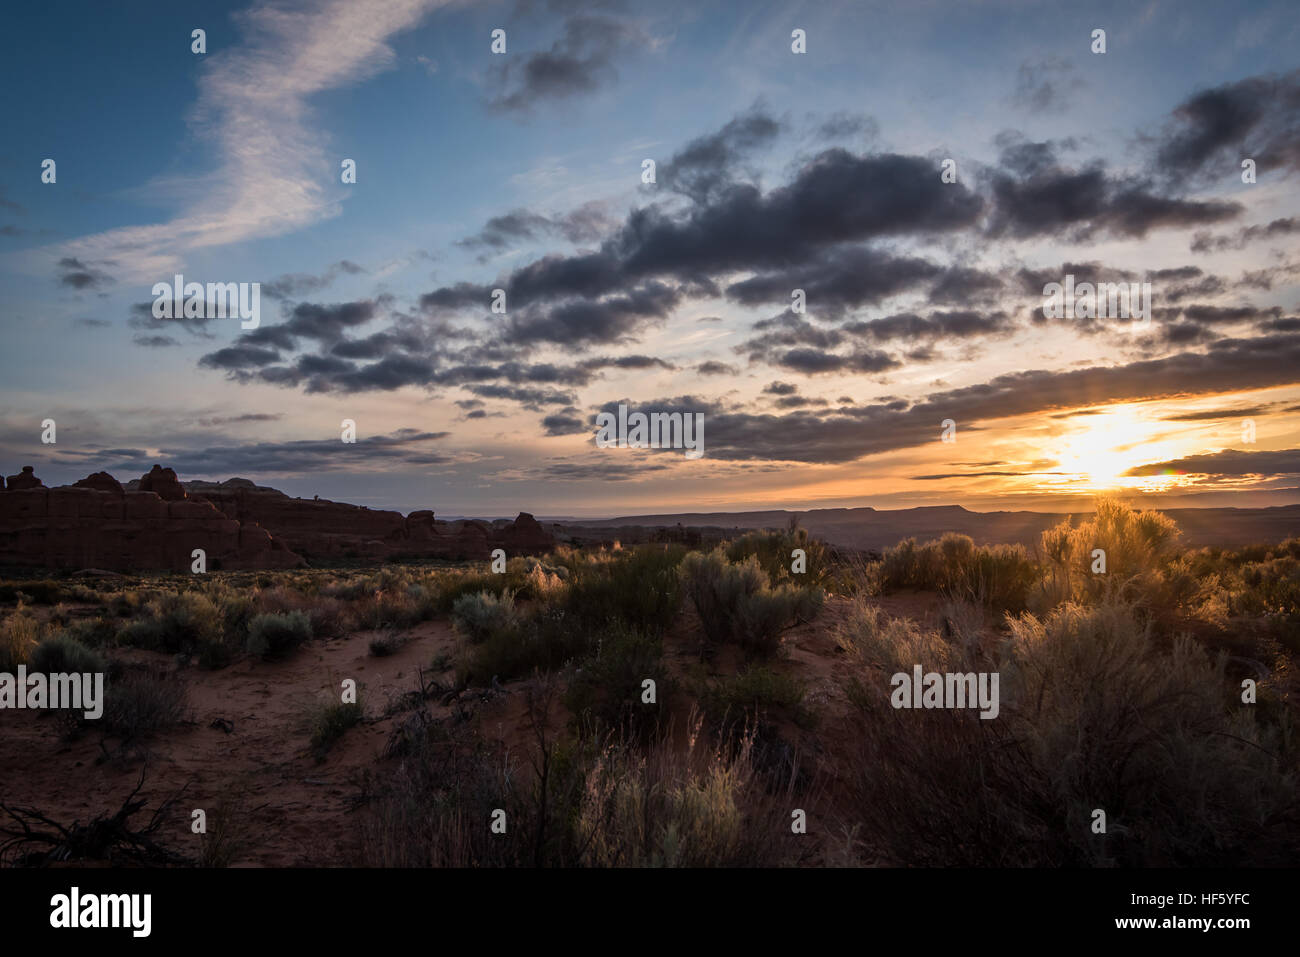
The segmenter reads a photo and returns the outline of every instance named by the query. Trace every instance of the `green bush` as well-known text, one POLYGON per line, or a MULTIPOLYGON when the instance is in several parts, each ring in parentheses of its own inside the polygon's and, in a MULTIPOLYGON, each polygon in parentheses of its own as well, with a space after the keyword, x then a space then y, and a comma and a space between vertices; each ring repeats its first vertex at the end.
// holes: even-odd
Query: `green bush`
POLYGON ((1023 547, 1018 545, 997 545, 977 546, 968 535, 949 533, 920 546, 912 537, 886 549, 876 569, 880 589, 886 593, 900 589, 935 590, 952 599, 973 602, 994 610, 1024 611, 1029 595, 1041 576, 1038 567, 1027 555, 1023 547))
POLYGON ((318 763, 324 761, 329 751, 342 737, 347 730, 361 722, 364 713, 360 701, 353 703, 341 703, 324 706, 318 709, 313 716, 310 743, 310 748, 318 763))
POLYGON ((773 710, 784 711, 802 722, 810 716, 802 708, 807 689, 806 684, 797 678, 764 666, 755 666, 747 669, 739 674, 716 681, 705 691, 704 700, 708 712, 715 718, 744 716, 752 713, 773 710))
POLYGON ((28 667, 31 672, 44 674, 69 673, 104 673, 107 669, 107 663, 104 657, 75 639, 61 634, 46 639, 38 644, 31 653, 28 667))
POLYGON ((223 624, 221 615, 211 599, 196 591, 164 593, 147 605, 144 617, 129 623, 119 632, 118 639, 121 643, 151 650, 189 654, 198 653, 206 644, 222 642, 223 636, 223 624))
POLYGON ((451 615, 453 623, 471 644, 479 644, 494 636, 512 637, 517 636, 521 628, 521 618, 515 607, 514 596, 510 591, 498 596, 488 590, 462 596, 455 601, 451 615))
POLYGON ((733 563, 742 563, 752 555, 767 575, 771 585, 775 587, 785 581, 812 587, 827 587, 836 575, 831 553, 824 543, 811 538, 807 530, 796 526, 786 531, 756 531, 748 533, 726 545, 727 559, 733 563), (806 571, 797 574, 792 571, 794 561, 793 552, 801 548, 805 553, 806 571))
POLYGON ((720 548, 709 554, 691 553, 681 563, 681 577, 686 591, 695 606, 707 639, 711 644, 737 643, 748 652, 766 657, 779 649, 781 633, 799 620, 814 617, 824 599, 820 589, 802 588, 787 584, 774 589, 769 586, 767 577, 754 555, 739 564, 728 563, 724 549, 720 548))
POLYGON ((1297 842, 1295 760, 1286 737, 1240 704, 1240 689, 1224 680, 1223 666, 1185 637, 1165 648, 1152 641, 1150 623, 1131 605, 1109 602, 1093 607, 1068 602, 1041 619, 1028 614, 1010 621, 1010 633, 997 662, 982 660, 932 637, 912 639, 908 649, 890 652, 878 629, 853 645, 874 652, 882 670, 861 671, 860 720, 853 732, 854 821, 863 828, 861 838, 896 863, 917 866, 1236 866, 1277 864, 1287 860, 1297 842), (896 710, 889 706, 888 675, 919 663, 927 670, 1000 674, 1000 716, 982 720, 977 709, 896 710), (1108 830, 1100 835, 1092 830, 1094 809, 1105 810, 1108 830))
POLYGON ((600 639, 596 651, 584 660, 570 681, 564 701, 580 728, 599 733, 611 731, 629 739, 648 740, 655 729, 671 693, 670 678, 662 659, 662 645, 659 639, 619 626, 600 639), (648 679, 655 682, 655 703, 643 703, 643 682, 648 679))
POLYGON ((670 626, 676 615, 680 599, 680 582, 677 568, 686 552, 681 546, 644 546, 636 549, 624 550, 574 563, 562 607, 579 627, 598 630, 620 623, 638 631, 661 634, 670 626))
POLYGON ((261 614, 254 617, 249 624, 248 652, 265 660, 283 657, 312 637, 311 623, 307 615, 300 611, 293 612, 261 614))
POLYGON ((177 676, 147 668, 129 668, 110 678, 105 689, 106 700, 102 720, 102 729, 128 742, 174 727, 184 718, 187 693, 186 685, 177 676))

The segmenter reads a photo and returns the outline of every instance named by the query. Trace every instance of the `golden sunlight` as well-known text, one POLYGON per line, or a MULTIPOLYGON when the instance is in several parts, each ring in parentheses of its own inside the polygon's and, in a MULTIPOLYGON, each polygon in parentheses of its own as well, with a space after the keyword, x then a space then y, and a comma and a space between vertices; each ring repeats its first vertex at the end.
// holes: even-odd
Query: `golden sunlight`
POLYGON ((1057 488, 1066 485, 1077 491, 1101 491, 1123 489, 1148 492, 1165 490, 1182 483, 1182 477, 1177 475, 1131 477, 1124 474, 1136 466, 1166 458, 1176 457, 1179 452, 1178 444, 1167 439, 1157 439, 1154 434, 1160 426, 1149 419, 1149 408, 1138 406, 1117 406, 1095 412, 1077 415, 1068 421, 1068 431, 1058 438, 1054 451, 1061 474, 1050 484, 1057 488))

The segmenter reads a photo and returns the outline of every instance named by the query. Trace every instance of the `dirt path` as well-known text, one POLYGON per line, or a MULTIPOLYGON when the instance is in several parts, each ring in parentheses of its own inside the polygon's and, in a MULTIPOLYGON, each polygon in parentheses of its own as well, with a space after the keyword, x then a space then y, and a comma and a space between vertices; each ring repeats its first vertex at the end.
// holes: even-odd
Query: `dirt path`
MULTIPOLYGON (((349 638, 310 642, 289 660, 275 663, 245 660, 220 671, 174 670, 175 677, 189 685, 188 708, 193 720, 154 739, 148 747, 146 784, 140 795, 147 798, 146 813, 184 787, 178 808, 160 843, 197 857, 200 838, 190 832, 190 811, 205 808, 211 831, 217 807, 241 794, 245 812, 234 825, 246 846, 236 864, 274 866, 345 863, 356 859, 356 831, 349 812, 349 798, 357 793, 358 774, 376 763, 397 718, 380 718, 390 697, 416 688, 418 668, 427 668, 437 653, 452 651, 457 641, 448 623, 435 620, 410 630, 411 640, 390 657, 376 658, 368 653, 370 633, 358 633, 349 638), (320 764, 309 751, 309 714, 321 701, 338 702, 342 679, 356 679, 368 721, 349 730, 320 764), (230 734, 211 725, 219 718, 234 724, 230 734)), ((6 770, 0 793, 6 803, 33 806, 63 824, 115 811, 137 783, 142 761, 101 761, 100 735, 91 731, 70 742, 61 741, 59 725, 48 713, 0 711, 0 766, 6 770)), ((127 660, 171 663, 168 656, 124 649, 119 655, 127 660)))

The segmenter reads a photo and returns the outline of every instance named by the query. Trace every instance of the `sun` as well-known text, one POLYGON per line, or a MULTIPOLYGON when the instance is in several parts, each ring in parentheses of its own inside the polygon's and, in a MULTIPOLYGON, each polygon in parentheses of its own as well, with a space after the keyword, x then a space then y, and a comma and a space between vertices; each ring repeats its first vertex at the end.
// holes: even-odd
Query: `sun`
POLYGON ((1061 478, 1068 484, 1082 491, 1132 490, 1155 491, 1168 487, 1177 480, 1174 476, 1130 476, 1125 474, 1135 467, 1159 458, 1168 451, 1166 442, 1154 440, 1152 425, 1137 407, 1117 407, 1078 415, 1069 420, 1069 431, 1057 439, 1055 453, 1061 478))

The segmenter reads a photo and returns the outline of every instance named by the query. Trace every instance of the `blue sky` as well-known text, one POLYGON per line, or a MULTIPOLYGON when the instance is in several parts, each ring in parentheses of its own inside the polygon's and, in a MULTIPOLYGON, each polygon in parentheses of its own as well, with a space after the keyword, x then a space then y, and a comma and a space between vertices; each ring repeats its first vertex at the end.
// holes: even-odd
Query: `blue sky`
POLYGON ((6 327, 0 429, 6 472, 28 463, 51 485, 106 468, 125 480, 160 460, 190 478, 248 477, 295 493, 451 513, 625 514, 674 507, 962 504, 1041 508, 1112 487, 1199 504, 1295 500, 1296 384, 1279 372, 1258 382, 1190 373, 1188 390, 1105 391, 1083 381, 1051 408, 1023 397, 1082 364, 1123 384, 1185 354, 1211 364, 1265 335, 1294 341, 1295 233, 1262 228, 1297 215, 1293 100, 1300 29, 1287 3, 664 4, 362 2, 306 4, 53 3, 13 12, 3 43, 6 138, 0 149, 0 308, 6 327), (888 196, 893 156, 935 165, 951 157, 977 214, 930 227, 924 202, 902 224, 806 245, 817 254, 782 267, 774 253, 638 272, 638 210, 677 224, 707 220, 739 186, 776 198, 834 149, 882 175, 859 188, 888 196), (342 335, 315 333, 251 362, 222 351, 248 344, 235 321, 146 329, 133 309, 177 271, 200 281, 256 281, 285 292, 262 303, 266 328, 358 303, 367 319, 342 335), (1155 278, 1163 335, 1144 340, 1034 322, 1020 277, 1071 263, 1155 278), (897 272, 900 262, 852 259, 862 250, 978 272, 1006 285, 987 301, 944 300, 919 285, 868 293, 801 321, 776 300, 760 306, 738 284, 845 269, 897 272), (578 317, 612 309, 618 289, 552 285, 505 320, 438 290, 521 288, 535 263, 585 264, 600 249, 658 302, 652 312, 597 327, 578 317), (698 408, 718 423, 701 463, 666 452, 593 449, 588 424, 597 409, 622 399, 652 407, 698 408), (928 309, 981 311, 983 332, 897 338, 864 324, 928 309), (1034 225, 1033 191, 1080 189, 1099 168, 1113 209, 1079 214, 1052 192, 1056 224, 1034 225), (917 412, 949 401, 962 430, 956 447, 917 438, 900 400, 917 412), (1030 370, 1044 377, 995 408, 967 401, 965 391, 1030 370), (1244 187, 1224 157, 1262 146, 1259 182, 1244 187), (1043 144, 1052 167, 1007 170, 1017 145, 1043 144), (1205 90, 1222 90, 1240 122, 1223 124, 1212 103, 1185 110, 1205 90), (1218 472, 1209 458, 1235 451, 1275 456, 1218 472), (1237 449, 1243 409, 1259 420, 1259 442, 1237 449), (864 347, 879 361, 811 363, 805 350, 860 358, 864 347), (720 184, 709 196, 687 195, 687 177, 708 174, 720 184), (783 352, 751 345, 776 329, 799 348, 783 352), (378 339, 363 359, 347 342, 398 330, 405 340, 378 339), (357 420, 359 443, 338 444, 341 419, 357 420), (406 364, 396 378, 372 370, 386 354, 406 364), (484 243, 484 226, 510 215, 509 230, 484 243), (642 159, 659 163, 659 183, 641 184, 642 159), (691 143, 710 147, 709 166, 691 166, 691 143), (57 419, 57 444, 39 442, 44 418, 57 419), (357 161, 357 183, 338 181, 343 158, 357 161), (507 54, 489 52, 494 28, 507 30, 507 54), (790 53, 793 28, 807 31, 807 54, 790 53), (206 29, 207 53, 190 52, 193 28, 206 29), (1094 28, 1106 29, 1107 53, 1089 51, 1094 28), (57 183, 40 182, 44 158, 57 161, 57 183), (998 189, 1012 175, 1016 207, 998 189), (735 370, 701 374, 705 361, 735 370))

